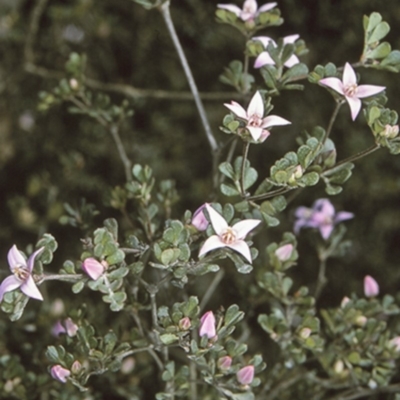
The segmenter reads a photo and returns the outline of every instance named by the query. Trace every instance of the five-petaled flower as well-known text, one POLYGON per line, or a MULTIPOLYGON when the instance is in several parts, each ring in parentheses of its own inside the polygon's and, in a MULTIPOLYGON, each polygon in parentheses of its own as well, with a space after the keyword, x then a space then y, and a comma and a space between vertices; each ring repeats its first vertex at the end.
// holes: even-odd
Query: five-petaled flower
MULTIPOLYGON (((275 65, 275 62, 267 51, 264 51, 258 55, 256 59, 254 64, 254 68, 260 68, 266 65, 275 65)), ((272 43, 274 47, 278 47, 275 41, 269 37, 265 36, 253 37, 253 41, 254 40, 260 41, 263 45, 266 50, 269 43, 272 43)), ((284 63, 284 66, 290 68, 296 64, 300 63, 300 61, 296 55, 292 54, 284 63)), ((292 44, 296 42, 301 35, 295 34, 293 35, 287 36, 283 38, 283 44, 292 44)))
POLYGON ((264 103, 261 95, 258 90, 252 98, 248 106, 247 111, 240 105, 236 102, 232 100, 230 104, 223 104, 238 117, 246 122, 246 127, 250 133, 254 141, 262 142, 271 134, 267 128, 275 126, 287 125, 292 123, 278 116, 272 115, 263 118, 264 114, 264 103))
POLYGON ((350 64, 346 62, 343 72, 342 80, 335 77, 330 77, 322 79, 318 82, 321 84, 329 87, 344 96, 350 107, 352 120, 355 120, 362 106, 361 98, 369 97, 385 90, 386 88, 382 86, 370 85, 357 85, 357 78, 354 70, 350 64))
POLYGON ((315 228, 319 229, 322 236, 326 241, 329 238, 336 224, 342 221, 350 219, 354 217, 353 213, 343 211, 336 213, 334 207, 328 199, 320 199, 315 201, 311 209, 306 207, 298 207, 295 213, 296 219, 294 226, 294 232, 298 235, 299 230, 304 227, 315 228))
POLYGON ((199 257, 210 251, 220 248, 227 247, 236 251, 242 255, 250 264, 252 261, 250 250, 244 239, 248 233, 258 225, 262 221, 254 219, 248 219, 238 222, 231 227, 228 224, 224 218, 209 205, 207 204, 206 206, 210 219, 212 225, 216 234, 209 237, 205 242, 199 252, 199 257))
POLYGON ((217 6, 218 8, 227 10, 233 13, 238 17, 244 21, 253 21, 260 13, 269 11, 275 7, 278 4, 274 2, 265 4, 259 8, 256 0, 245 0, 243 5, 243 9, 241 9, 235 5, 229 4, 218 4, 217 6))
POLYGON ((26 260, 21 252, 17 248, 14 244, 8 253, 8 259, 9 267, 13 275, 11 275, 4 279, 0 286, 0 302, 1 302, 5 293, 12 291, 18 288, 27 296, 38 300, 44 300, 36 285, 32 276, 32 271, 34 266, 35 258, 45 249, 43 247, 37 250, 26 260))

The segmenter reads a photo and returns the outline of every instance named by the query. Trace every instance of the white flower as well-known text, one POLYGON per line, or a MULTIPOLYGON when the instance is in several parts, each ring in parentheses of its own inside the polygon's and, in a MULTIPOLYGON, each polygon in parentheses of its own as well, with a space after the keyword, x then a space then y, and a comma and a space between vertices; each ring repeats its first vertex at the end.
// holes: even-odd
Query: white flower
POLYGON ((0 302, 1 302, 5 293, 19 288, 26 296, 39 300, 44 300, 34 281, 32 275, 35 259, 44 249, 43 247, 35 251, 26 261, 22 253, 17 248, 14 244, 8 253, 8 259, 9 267, 12 273, 13 274, 4 279, 0 286, 0 302))
MULTIPOLYGON (((254 68, 260 68, 266 65, 275 65, 275 61, 271 57, 267 50, 258 55, 256 59, 254 64, 254 68)), ((265 36, 260 36, 258 37, 254 37, 253 40, 257 40, 261 42, 266 50, 269 43, 272 43, 274 47, 278 47, 274 40, 269 37, 265 36)), ((300 63, 300 61, 296 55, 292 54, 284 63, 287 68, 291 68, 294 65, 300 63)), ((288 36, 283 38, 283 44, 293 44, 299 39, 300 35, 296 34, 288 36)))
POLYGON ((227 10, 233 13, 244 21, 254 20, 260 13, 268 11, 274 8, 278 4, 274 2, 272 3, 268 3, 262 6, 258 10, 258 5, 256 0, 246 0, 243 5, 243 9, 241 9, 235 5, 229 4, 218 4, 217 6, 218 8, 227 10))
POLYGON ((355 120, 362 106, 361 98, 372 96, 385 90, 386 88, 382 86, 370 85, 357 85, 356 73, 349 63, 346 62, 343 73, 342 80, 335 77, 324 78, 319 81, 320 84, 327 86, 344 96, 350 107, 352 120, 355 120))
POLYGON ((244 239, 248 233, 258 225, 262 221, 254 219, 248 219, 241 221, 230 227, 224 218, 209 205, 207 203, 206 207, 213 227, 216 234, 209 237, 205 242, 200 250, 199 257, 210 251, 220 248, 227 247, 240 253, 250 264, 252 261, 250 250, 244 239))
POLYGON ((223 104, 238 117, 246 122, 246 127, 255 141, 263 141, 271 134, 267 128, 275 126, 287 125, 292 123, 278 116, 272 115, 263 118, 264 114, 264 105, 262 97, 259 91, 257 91, 252 98, 248 106, 247 111, 240 105, 236 102, 232 100, 230 104, 223 104))

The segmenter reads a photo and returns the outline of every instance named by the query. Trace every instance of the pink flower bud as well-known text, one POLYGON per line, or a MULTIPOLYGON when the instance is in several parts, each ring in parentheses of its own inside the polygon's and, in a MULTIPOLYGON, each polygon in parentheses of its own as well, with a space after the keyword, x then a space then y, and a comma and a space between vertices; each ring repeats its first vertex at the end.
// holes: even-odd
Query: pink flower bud
POLYGON ((179 322, 179 328, 184 331, 189 330, 191 326, 191 321, 189 317, 183 317, 179 322))
POLYGON ((196 210, 193 215, 191 223, 198 231, 204 231, 208 228, 209 223, 204 214, 204 209, 207 203, 205 203, 196 210))
POLYGON ((67 334, 69 337, 73 337, 76 335, 78 330, 78 326, 73 322, 71 318, 67 318, 64 322, 65 329, 67 334))
POLYGON ((275 254, 280 261, 283 262, 287 261, 291 257, 293 250, 294 246, 291 244, 287 244, 278 248, 275 252, 275 254))
POLYGON ((219 369, 223 371, 229 370, 231 366, 232 362, 232 358, 229 356, 226 356, 219 358, 217 364, 219 369))
POLYGON ((82 368, 82 364, 77 360, 75 360, 71 367, 71 372, 76 375, 77 374, 79 373, 82 368))
POLYGON ((200 322, 200 327, 199 334, 201 337, 205 336, 209 339, 215 338, 216 334, 216 327, 215 325, 216 323, 214 315, 212 311, 208 311, 201 317, 200 322))
POLYGON ((398 336, 394 338, 389 341, 390 345, 392 345, 398 353, 400 350, 400 336, 398 336))
POLYGON ((346 296, 344 297, 343 298, 341 302, 341 307, 344 308, 350 301, 350 299, 346 296))
POLYGON ((82 264, 82 268, 84 271, 91 279, 96 280, 104 273, 105 267, 99 262, 96 259, 92 258, 88 258, 84 260, 82 264))
POLYGON ((70 376, 71 372, 67 369, 64 368, 60 365, 54 365, 51 369, 51 375, 54 379, 59 381, 60 382, 65 383, 67 382, 67 378, 70 376))
POLYGON ((244 367, 237 372, 237 379, 239 383, 243 385, 247 385, 251 384, 254 378, 254 367, 253 365, 249 365, 245 367, 244 367))
POLYGON ((379 286, 375 279, 368 275, 364 277, 364 293, 366 297, 374 297, 378 295, 379 293, 379 286))

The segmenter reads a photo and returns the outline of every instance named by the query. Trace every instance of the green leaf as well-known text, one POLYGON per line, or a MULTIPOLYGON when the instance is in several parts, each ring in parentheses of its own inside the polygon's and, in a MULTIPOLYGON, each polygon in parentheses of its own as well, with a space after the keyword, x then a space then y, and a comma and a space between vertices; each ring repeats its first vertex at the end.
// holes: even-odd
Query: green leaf
POLYGON ((390 30, 390 28, 389 24, 383 21, 378 24, 374 29, 371 35, 370 34, 367 40, 367 44, 371 44, 377 42, 378 42, 388 34, 390 30))
POLYGON ((307 66, 306 65, 302 63, 298 63, 293 66, 286 71, 281 78, 282 82, 289 82, 293 80, 306 77, 309 71, 307 66))
POLYGON ((174 335, 175 334, 165 333, 167 334, 160 335, 160 339, 163 344, 168 345, 172 344, 178 341, 178 336, 174 335))
POLYGON ((388 42, 384 42, 380 44, 373 50, 367 52, 366 57, 372 59, 381 59, 386 57, 390 54, 391 50, 391 46, 388 42))
POLYGON ((233 180, 237 179, 233 168, 231 164, 227 162, 224 162, 220 164, 219 167, 220 172, 229 178, 233 180))
POLYGON ((366 28, 367 33, 368 32, 372 32, 375 27, 382 21, 382 15, 377 12, 373 12, 368 18, 368 24, 366 28))
POLYGON ((77 294, 78 293, 82 291, 84 287, 84 282, 82 281, 80 281, 76 283, 72 286, 72 289, 73 293, 77 294))
POLYGON ((226 184, 222 183, 220 187, 222 194, 224 194, 226 196, 230 197, 239 195, 240 193, 235 187, 229 184, 226 184))

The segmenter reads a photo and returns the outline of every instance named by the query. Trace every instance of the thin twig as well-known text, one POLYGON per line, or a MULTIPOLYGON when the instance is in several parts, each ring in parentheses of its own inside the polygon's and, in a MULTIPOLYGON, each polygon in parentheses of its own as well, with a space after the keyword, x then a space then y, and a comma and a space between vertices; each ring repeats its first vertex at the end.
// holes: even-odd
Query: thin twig
POLYGON ((171 17, 170 10, 170 1, 166 0, 159 8, 161 12, 163 17, 169 33, 179 57, 188 82, 200 116, 207 139, 211 148, 212 152, 216 152, 218 149, 218 145, 214 136, 211 130, 205 110, 203 105, 194 79, 189 65, 178 37, 171 17))
POLYGON ((215 290, 218 286, 221 280, 223 279, 225 272, 223 269, 220 269, 214 277, 213 281, 211 283, 208 288, 206 292, 203 296, 200 305, 200 310, 203 310, 205 306, 208 302, 215 290))
POLYGON ((336 102, 336 106, 333 112, 328 125, 327 129, 323 138, 322 143, 324 144, 329 137, 331 133, 333 126, 334 123, 336 119, 341 106, 344 102, 344 100, 340 100, 336 102))
POLYGON ((242 197, 246 197, 245 188, 245 181, 246 163, 250 144, 249 142, 245 142, 243 146, 243 152, 241 170, 241 180, 240 184, 241 192, 242 197))
POLYGON ((327 282, 326 273, 326 259, 324 258, 319 260, 321 261, 320 262, 318 276, 314 296, 316 300, 318 299, 323 289, 327 282))

